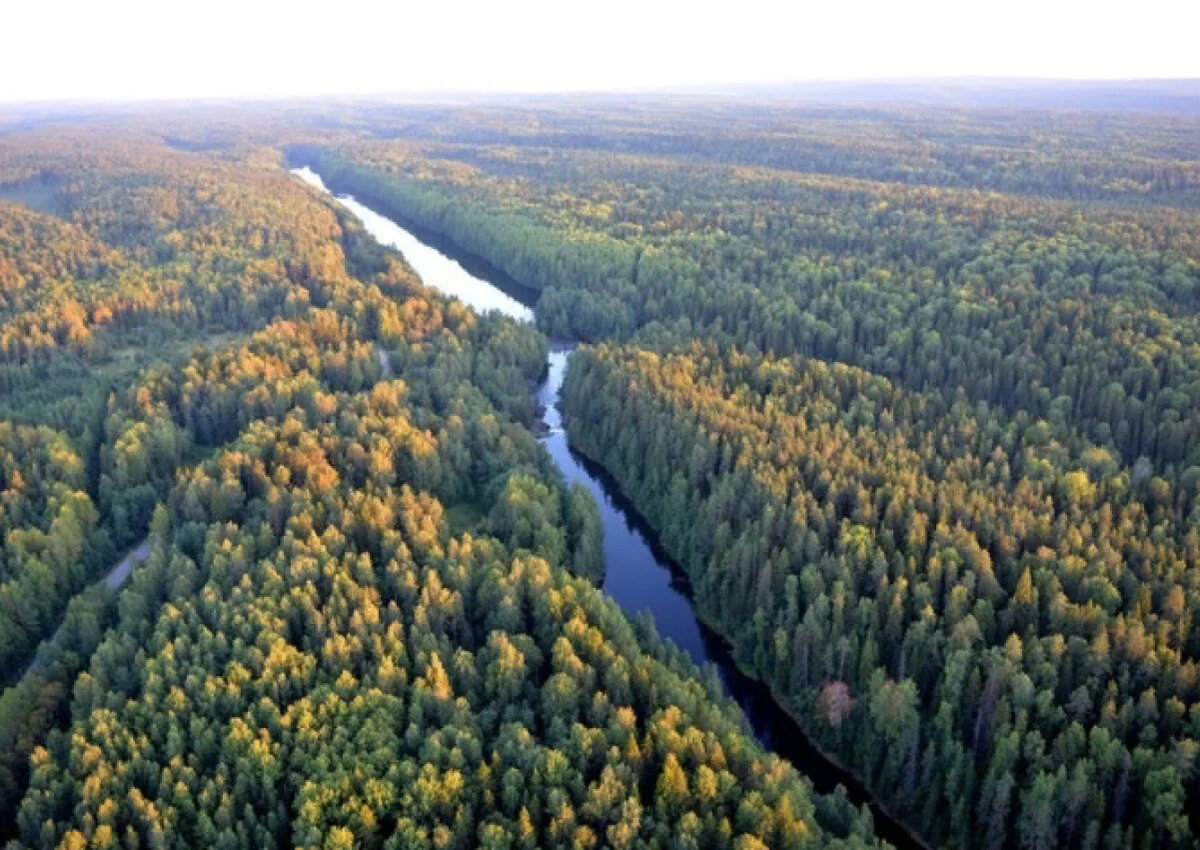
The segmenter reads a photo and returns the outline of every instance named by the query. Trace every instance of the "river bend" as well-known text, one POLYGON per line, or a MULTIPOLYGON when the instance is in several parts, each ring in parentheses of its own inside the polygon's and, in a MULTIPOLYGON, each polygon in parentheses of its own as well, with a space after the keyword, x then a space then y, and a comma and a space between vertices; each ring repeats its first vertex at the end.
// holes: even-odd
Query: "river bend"
MULTIPOLYGON (((579 482, 592 494, 599 507, 604 533, 605 574, 602 588, 631 616, 647 610, 652 615, 659 633, 685 651, 698 666, 713 665, 726 693, 740 705, 759 744, 792 762, 820 793, 830 793, 842 785, 853 804, 870 806, 878 835, 900 848, 922 848, 922 843, 881 807, 860 782, 814 746, 791 716, 778 706, 768 688, 739 670, 725 641, 701 623, 693 607, 685 574, 657 544, 654 533, 604 470, 569 447, 557 403, 573 346, 555 343, 548 354, 548 376, 537 392, 542 420, 543 444, 569 484, 579 482)), ((533 322, 536 295, 484 260, 465 253, 446 240, 373 210, 348 194, 334 194, 309 166, 294 168, 291 172, 314 188, 334 196, 379 242, 399 250, 424 282, 480 311, 497 310, 519 321, 533 322)))

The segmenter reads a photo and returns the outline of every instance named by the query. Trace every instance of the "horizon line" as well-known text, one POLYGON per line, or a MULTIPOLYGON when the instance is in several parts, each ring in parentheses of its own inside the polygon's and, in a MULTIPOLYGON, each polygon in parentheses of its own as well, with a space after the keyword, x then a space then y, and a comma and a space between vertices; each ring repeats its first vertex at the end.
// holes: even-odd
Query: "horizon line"
POLYGON ((1094 87, 1112 86, 1197 85, 1197 91, 1176 94, 1200 98, 1200 75, 1183 77, 1058 77, 1039 75, 968 75, 773 79, 701 82, 683 85, 654 85, 602 88, 490 89, 464 88, 388 89, 384 90, 272 93, 259 92, 108 97, 80 96, 57 96, 26 99, 0 99, 0 108, 157 106, 195 104, 281 103, 329 100, 380 100, 404 98, 419 100, 446 98, 492 99, 585 96, 673 95, 735 95, 753 90, 822 87, 876 87, 949 84, 988 85, 1040 85, 1094 87))

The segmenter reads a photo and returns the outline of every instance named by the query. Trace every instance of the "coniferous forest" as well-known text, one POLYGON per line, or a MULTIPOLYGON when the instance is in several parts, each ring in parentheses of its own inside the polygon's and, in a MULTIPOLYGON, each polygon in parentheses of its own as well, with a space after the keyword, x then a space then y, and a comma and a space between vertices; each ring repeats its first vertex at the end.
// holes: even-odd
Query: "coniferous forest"
POLYGON ((775 848, 884 846, 878 815, 896 821, 915 846, 1004 850, 1188 848, 1200 841, 1200 116, 1176 113, 1000 108, 852 108, 720 97, 409 103, 373 101, 86 111, 0 125, 0 840, 15 848, 775 848), (874 809, 826 792, 759 740, 718 679, 603 592, 606 551, 598 504, 551 459, 536 398, 551 347, 573 346, 559 403, 571 447, 605 472, 683 573, 697 616, 819 749, 863 785, 874 809), (298 165, 404 226, 488 263, 526 292, 534 322, 476 310, 440 292, 339 203, 289 173, 298 165))

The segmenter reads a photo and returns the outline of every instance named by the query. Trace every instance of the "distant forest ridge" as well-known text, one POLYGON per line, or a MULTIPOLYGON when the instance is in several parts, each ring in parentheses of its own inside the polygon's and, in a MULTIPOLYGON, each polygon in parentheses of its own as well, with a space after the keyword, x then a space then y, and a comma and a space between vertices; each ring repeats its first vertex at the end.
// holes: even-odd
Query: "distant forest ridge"
POLYGON ((925 105, 929 106, 1055 109, 1077 109, 1095 111, 1169 112, 1193 115, 1200 114, 1200 77, 1187 79, 1077 80, 1029 78, 952 77, 848 81, 802 81, 725 87, 713 91, 814 103, 925 105))
POLYGON ((788 107, 907 108, 911 107, 1055 110, 1200 115, 1200 78, 1081 80, 1027 77, 963 77, 945 77, 847 80, 782 80, 770 82, 716 84, 687 87, 606 92, 491 93, 485 92, 427 93, 402 90, 372 95, 353 94, 299 98, 242 99, 214 98, 179 100, 93 102, 84 100, 35 101, 0 104, 0 133, 28 129, 48 121, 91 120, 120 114, 144 114, 148 110, 171 111, 193 107, 249 108, 327 104, 375 103, 392 101, 394 105, 523 106, 623 108, 654 105, 662 102, 710 104, 713 100, 744 101, 788 107))

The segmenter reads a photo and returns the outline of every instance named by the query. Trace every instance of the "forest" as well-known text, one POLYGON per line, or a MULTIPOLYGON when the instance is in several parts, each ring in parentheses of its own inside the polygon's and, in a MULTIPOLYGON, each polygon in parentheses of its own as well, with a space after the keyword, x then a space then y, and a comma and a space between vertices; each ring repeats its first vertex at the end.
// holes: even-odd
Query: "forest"
POLYGON ((643 114, 453 109, 403 125, 373 113, 361 119, 385 138, 297 144, 290 150, 348 192, 448 237, 540 291, 537 323, 550 336, 587 342, 572 359, 563 398, 572 446, 609 471, 689 576, 702 618, 731 642, 741 666, 770 685, 780 703, 931 845, 992 848, 1193 846, 1200 831, 1198 633, 1200 606, 1200 288, 1194 120, 1041 114, 878 115, 743 108, 736 126, 683 106, 653 122, 643 114))
POLYGON ((794 766, 761 749, 734 704, 647 622, 632 622, 594 583, 603 570, 596 506, 588 494, 567 487, 532 430, 536 412, 531 392, 545 370, 547 339, 539 330, 496 314, 479 315, 421 282, 400 255, 375 243, 342 207, 315 194, 283 169, 283 151, 256 145, 252 128, 238 128, 239 145, 220 154, 167 143, 137 126, 39 129, 0 137, 3 404, 0 441, 3 692, 0 696, 0 836, 12 847, 737 847, 878 846, 870 816, 839 795, 820 795, 794 766), (122 553, 142 542, 149 554, 122 584, 102 580, 122 553))
POLYGON ((814 789, 804 770, 765 749, 715 677, 603 593, 604 535, 592 496, 566 483, 539 439, 536 398, 551 342, 574 345, 560 402, 571 447, 606 471, 686 577, 696 614, 811 738, 926 848, 1193 848, 1200 835, 1200 122, 1190 116, 1017 109, 812 107, 788 102, 645 98, 436 105, 361 101, 128 112, 0 132, 0 836, 16 847, 882 847, 870 811, 814 789), (338 204, 287 173, 309 165, 331 188, 488 262, 534 294, 535 324, 477 312, 439 292, 338 204), (120 587, 102 580, 122 555, 143 543, 149 555, 120 587))
POLYGON ((1190 836, 1184 780, 1190 777, 1200 733, 1196 561, 1200 553, 1200 492, 1165 506, 1105 449, 1057 441, 1041 421, 905 390, 858 368, 795 357, 782 359, 702 347, 674 354, 602 347, 582 351, 573 362, 567 398, 573 441, 616 474, 690 574, 700 607, 732 640, 744 664, 769 683, 784 702, 938 844, 1045 847, 1120 844, 1127 829, 1138 844, 1166 846, 1190 836))

